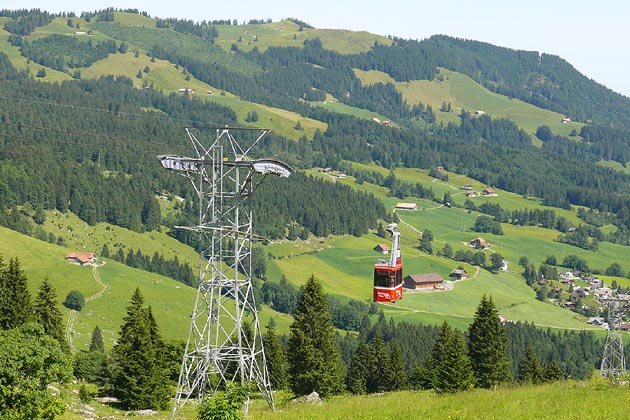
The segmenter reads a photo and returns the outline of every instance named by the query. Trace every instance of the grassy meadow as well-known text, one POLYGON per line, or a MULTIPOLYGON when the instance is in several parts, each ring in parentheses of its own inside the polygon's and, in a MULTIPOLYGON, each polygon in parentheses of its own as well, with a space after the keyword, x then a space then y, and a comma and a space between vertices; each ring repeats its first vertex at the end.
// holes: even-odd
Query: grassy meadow
POLYGON ((333 100, 332 101, 318 102, 311 102, 311 105, 318 106, 333 112, 344 114, 351 115, 358 118, 368 120, 372 120, 375 118, 381 121, 388 120, 390 119, 381 114, 368 110, 355 107, 333 100))
POLYGON ((440 69, 440 77, 432 80, 418 80, 406 82, 397 82, 386 73, 374 70, 366 71, 355 69, 355 74, 365 86, 376 83, 393 83, 404 98, 411 105, 421 103, 431 106, 436 114, 438 122, 459 122, 458 116, 462 109, 472 112, 482 111, 494 118, 506 118, 511 120, 530 134, 534 134, 538 126, 545 124, 556 134, 567 136, 575 129, 578 133, 584 124, 572 122, 565 124, 560 121, 565 116, 559 113, 542 109, 522 101, 491 92, 466 75, 445 69, 440 69), (451 103, 453 112, 449 113, 439 111, 443 103, 451 103))
POLYGON ((251 410, 251 417, 262 420, 334 420, 353 419, 357 420, 448 419, 518 420, 523 419, 599 419, 626 418, 626 405, 630 400, 627 386, 612 386, 603 381, 583 382, 568 381, 539 386, 527 386, 493 390, 476 390, 453 394, 439 395, 431 391, 409 391, 361 396, 341 396, 315 404, 285 402, 277 405, 276 413, 261 405, 263 401, 255 401, 251 410))
POLYGON ((94 226, 89 225, 70 212, 62 213, 58 211, 47 212, 47 217, 43 227, 46 232, 51 232, 57 237, 62 236, 70 252, 94 252, 99 255, 104 245, 107 244, 111 255, 115 254, 120 247, 126 255, 130 249, 136 250, 141 249, 144 254, 152 257, 155 252, 163 255, 165 259, 173 259, 177 257, 182 263, 187 261, 194 270, 198 265, 198 254, 190 247, 169 236, 164 232, 154 231, 141 234, 124 228, 104 223, 99 223, 94 226))
MULTIPOLYGON (((345 395, 334 397, 314 403, 296 402, 287 392, 276 392, 274 396, 275 411, 271 410, 262 397, 253 394, 247 418, 262 420, 411 420, 419 419, 436 420, 533 420, 569 419, 574 420, 620 419, 626 418, 627 406, 630 402, 630 395, 627 385, 614 384, 602 379, 596 379, 589 381, 565 381, 536 386, 516 386, 492 390, 478 389, 452 394, 437 394, 432 391, 403 391, 359 396, 345 395)), ((70 409, 59 418, 65 420, 83 420, 86 416, 77 412, 80 402, 72 389, 78 389, 78 385, 71 385, 64 390, 70 409)), ((126 418, 137 415, 132 412, 123 412, 93 401, 89 406, 102 418, 126 418)), ((189 401, 178 418, 183 420, 196 419, 196 401, 189 401)), ((158 413, 142 416, 143 418, 164 420, 170 418, 170 409, 158 413)))
POLYGON ((283 21, 262 24, 226 25, 217 26, 220 35, 215 39, 215 43, 220 46, 226 51, 230 51, 234 43, 241 51, 249 51, 255 48, 263 52, 271 46, 282 47, 303 47, 305 40, 319 38, 324 48, 344 54, 354 54, 369 51, 375 42, 384 45, 391 45, 392 41, 386 37, 362 31, 355 31, 332 29, 304 28, 300 32, 299 25, 289 20, 281 20, 283 21))

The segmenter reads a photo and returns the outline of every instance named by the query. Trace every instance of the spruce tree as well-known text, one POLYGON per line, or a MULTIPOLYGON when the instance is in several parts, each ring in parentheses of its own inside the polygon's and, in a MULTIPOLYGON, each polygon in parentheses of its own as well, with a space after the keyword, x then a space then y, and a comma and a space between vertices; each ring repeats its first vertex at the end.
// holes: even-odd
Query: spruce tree
POLYGON ((144 301, 138 288, 136 289, 122 326, 120 336, 112 351, 111 375, 113 393, 120 401, 122 406, 128 409, 164 409, 168 401, 169 392, 165 362, 163 356, 163 344, 150 308, 143 308, 144 301))
POLYGON ((328 305, 321 284, 312 275, 303 287, 301 295, 295 310, 294 320, 290 327, 291 332, 288 351, 290 379, 290 388, 297 395, 306 395, 314 391, 324 397, 337 394, 343 391, 343 369, 339 353, 334 340, 334 331, 328 305))
POLYGON ((288 382, 288 364, 286 352, 284 347, 280 341, 272 318, 266 328, 267 331, 263 341, 269 378, 272 388, 278 390, 287 388, 288 382))
POLYGON ((517 379, 522 383, 526 383, 539 384, 543 382, 543 371, 531 345, 526 348, 527 349, 519 364, 517 379))
POLYGON ((370 364, 372 361, 372 354, 370 349, 365 342, 361 341, 354 354, 349 365, 345 380, 347 390, 354 394, 363 394, 367 393, 367 386, 366 382, 369 371, 371 369, 370 364))
POLYGON ((460 332, 452 330, 448 323, 445 320, 439 331, 437 339, 432 349, 431 356, 431 368, 433 371, 433 388, 439 392, 455 392, 470 389, 474 384, 474 378, 471 363, 466 353, 466 347, 463 336, 460 332))
POLYGON ((552 360, 552 361, 544 366, 543 371, 543 378, 544 382, 558 381, 564 379, 564 375, 561 369, 556 360, 552 360))
POLYGON ((380 335, 384 341, 389 342, 393 337, 393 330, 387 322, 383 311, 379 311, 379 317, 370 334, 370 339, 372 340, 378 335, 380 335))
POLYGON ((510 380, 510 360, 506 357, 507 337, 505 329, 500 323, 497 310, 491 297, 487 298, 484 294, 478 306, 473 321, 468 328, 468 351, 477 383, 481 388, 491 388, 503 382, 510 380))
POLYGON ((391 389, 394 390, 402 390, 407 389, 408 385, 408 381, 406 373, 404 360, 403 359, 401 347, 395 342, 392 347, 390 359, 392 364, 390 366, 392 374, 392 380, 393 378, 391 389))
POLYGON ((365 314, 362 319, 360 328, 359 329, 358 341, 361 342, 366 342, 369 334, 371 330, 371 322, 369 314, 365 314))
POLYGON ((425 390, 433 388, 433 384, 436 380, 434 374, 431 357, 428 357, 421 365, 415 364, 412 368, 409 375, 409 384, 412 389, 417 390, 425 390))
POLYGON ((372 356, 372 361, 368 367, 369 369, 369 373, 367 379, 367 386, 368 392, 373 393, 387 391, 391 390, 394 379, 392 372, 391 365, 390 355, 380 334, 377 334, 369 345, 372 356))
POLYGON ((32 319, 33 310, 30 295, 27 284, 27 279, 20 267, 19 258, 11 258, 8 265, 4 265, 0 257, 0 328, 6 330, 15 328, 25 324, 32 319))
POLYGON ((37 295, 34 301, 34 309, 36 321, 43 327, 45 333, 58 340, 65 352, 70 350, 65 338, 61 311, 59 309, 57 305, 57 295, 55 289, 49 282, 46 277, 38 290, 37 295))
POLYGON ((93 329, 89 350, 91 352, 97 352, 104 353, 105 349, 103 337, 100 329, 98 325, 93 329))

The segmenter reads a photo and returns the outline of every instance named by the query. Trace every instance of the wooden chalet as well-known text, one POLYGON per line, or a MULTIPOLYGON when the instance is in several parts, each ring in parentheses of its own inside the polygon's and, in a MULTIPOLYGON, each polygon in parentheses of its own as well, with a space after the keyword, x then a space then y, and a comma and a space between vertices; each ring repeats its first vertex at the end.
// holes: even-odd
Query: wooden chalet
POLYGON ((427 274, 417 274, 409 275, 405 277, 403 282, 403 286, 408 289, 442 289, 444 281, 441 276, 437 273, 429 273, 427 274))
POLYGON ((84 265, 95 262, 96 258, 94 253, 84 253, 68 252, 65 259, 71 263, 83 266, 84 265))
POLYGON ((450 272, 449 277, 453 278, 456 280, 464 280, 467 278, 467 274, 466 270, 462 269, 455 269, 450 272))
POLYGON ((397 203, 396 205, 396 209, 401 210, 417 210, 417 204, 415 203, 397 203))

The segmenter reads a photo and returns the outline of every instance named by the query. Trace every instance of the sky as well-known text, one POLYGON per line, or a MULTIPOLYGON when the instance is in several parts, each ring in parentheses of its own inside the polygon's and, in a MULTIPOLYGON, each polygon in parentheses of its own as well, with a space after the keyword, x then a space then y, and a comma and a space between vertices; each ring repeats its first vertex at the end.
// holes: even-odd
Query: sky
POLYGON ((25 9, 38 8, 51 12, 74 11, 77 15, 81 12, 99 10, 109 7, 120 9, 137 9, 148 13, 151 17, 191 19, 195 21, 219 19, 237 19, 239 23, 251 19, 271 19, 275 21, 290 17, 297 18, 317 28, 345 29, 419 40, 440 34, 486 42, 499 46, 558 55, 573 65, 579 72, 614 91, 630 97, 630 0, 530 0, 524 1, 502 0, 451 0, 447 2, 420 0, 359 1, 355 0, 241 0, 234 2, 222 0, 191 1, 153 0, 11 0, 2 2, 1 9, 25 9))

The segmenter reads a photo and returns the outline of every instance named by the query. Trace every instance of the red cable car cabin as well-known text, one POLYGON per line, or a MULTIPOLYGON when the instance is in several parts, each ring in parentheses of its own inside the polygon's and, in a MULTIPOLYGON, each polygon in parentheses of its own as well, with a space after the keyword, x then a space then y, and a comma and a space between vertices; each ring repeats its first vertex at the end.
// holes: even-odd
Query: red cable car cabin
POLYGON ((376 302, 394 302, 402 297, 403 278, 402 269, 402 258, 399 243, 400 234, 397 230, 397 224, 389 224, 387 230, 393 235, 391 255, 389 260, 379 260, 374 267, 374 279, 373 300, 376 302))

